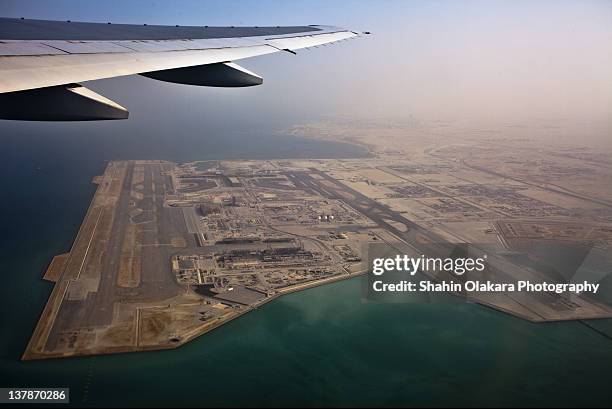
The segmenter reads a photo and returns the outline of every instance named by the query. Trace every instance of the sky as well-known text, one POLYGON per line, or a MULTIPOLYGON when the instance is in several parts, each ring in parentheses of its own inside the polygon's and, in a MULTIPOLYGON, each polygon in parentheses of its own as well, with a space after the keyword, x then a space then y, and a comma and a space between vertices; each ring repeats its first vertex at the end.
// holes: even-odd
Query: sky
POLYGON ((103 80, 90 84, 93 89, 129 108, 134 121, 148 119, 169 130, 173 117, 190 122, 196 130, 203 117, 221 129, 237 117, 251 128, 313 120, 336 115, 351 118, 409 118, 520 121, 534 119, 577 121, 608 121, 612 110, 612 1, 565 0, 463 1, 361 1, 357 0, 319 1, 274 1, 270 0, 244 1, 164 1, 0 0, 1 16, 100 22, 197 25, 261 25, 328 24, 341 26, 360 31, 371 31, 373 35, 337 45, 299 52, 297 56, 283 53, 239 61, 242 65, 264 77, 264 86, 240 90, 206 89, 161 83, 138 77, 103 80))

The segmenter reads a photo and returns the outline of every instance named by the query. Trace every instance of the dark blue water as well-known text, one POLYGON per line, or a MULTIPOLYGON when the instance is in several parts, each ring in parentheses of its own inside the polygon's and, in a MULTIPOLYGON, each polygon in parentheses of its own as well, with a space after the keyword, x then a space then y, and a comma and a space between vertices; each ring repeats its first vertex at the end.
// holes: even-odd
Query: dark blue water
POLYGON ((362 304, 360 282, 353 280, 309 290, 281 298, 177 350, 169 351, 34 362, 18 361, 52 287, 40 279, 52 256, 69 249, 95 189, 90 178, 102 172, 108 159, 163 159, 174 160, 244 158, 337 157, 365 154, 354 146, 252 132, 221 134, 194 131, 126 132, 125 125, 109 124, 95 125, 95 132, 86 125, 39 125, 0 123, 1 228, 0 249, 0 386, 70 386, 74 405, 109 406, 133 405, 144 406, 403 406, 407 405, 548 406, 611 406, 612 395, 609 391, 612 341, 579 323, 534 325, 482 307, 467 304, 401 305, 362 304))

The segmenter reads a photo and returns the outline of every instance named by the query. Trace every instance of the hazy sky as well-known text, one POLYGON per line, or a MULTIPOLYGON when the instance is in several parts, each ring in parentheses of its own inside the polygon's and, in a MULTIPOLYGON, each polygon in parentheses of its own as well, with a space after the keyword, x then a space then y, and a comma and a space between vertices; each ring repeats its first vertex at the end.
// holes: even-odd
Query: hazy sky
POLYGON ((539 1, 295 1, 94 1, 71 0, 56 1, 0 0, 0 15, 16 17, 159 24, 241 25, 330 24, 374 32, 370 37, 334 46, 299 52, 296 57, 286 53, 244 60, 240 63, 265 77, 264 86, 241 90, 224 90, 171 85, 136 77, 99 81, 91 87, 129 108, 135 122, 146 117, 170 128, 172 117, 196 122, 205 118, 221 127, 237 115, 251 126, 315 119, 332 113, 356 118, 369 116, 490 119, 559 118, 582 121, 607 119, 612 111, 612 1, 561 0, 539 1))

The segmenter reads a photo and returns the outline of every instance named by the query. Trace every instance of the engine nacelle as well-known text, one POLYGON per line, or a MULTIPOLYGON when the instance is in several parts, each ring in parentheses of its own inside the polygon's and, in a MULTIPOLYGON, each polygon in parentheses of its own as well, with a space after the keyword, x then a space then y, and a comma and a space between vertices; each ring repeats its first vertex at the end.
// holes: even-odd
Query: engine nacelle
POLYGON ((0 119, 42 121, 82 121, 105 120, 127 119, 130 113, 122 106, 78 84, 67 84, 58 86, 6 93, 0 93, 0 119))
POLYGON ((246 87, 260 85, 263 83, 263 78, 239 65, 228 62, 187 67, 143 73, 140 75, 150 78, 162 81, 190 85, 216 87, 246 87))

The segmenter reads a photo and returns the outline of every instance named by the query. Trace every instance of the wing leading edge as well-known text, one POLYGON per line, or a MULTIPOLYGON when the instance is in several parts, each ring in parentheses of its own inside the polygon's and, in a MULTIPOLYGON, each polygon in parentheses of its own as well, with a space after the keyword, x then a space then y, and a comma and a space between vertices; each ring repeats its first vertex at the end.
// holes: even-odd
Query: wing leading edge
POLYGON ((359 36, 355 32, 332 26, 257 27, 187 27, 65 22, 0 18, 0 118, 28 120, 69 120, 122 119, 127 117, 127 111, 115 103, 76 84, 80 82, 136 74, 159 80, 194 85, 232 87, 259 85, 263 80, 257 75, 233 63, 237 60, 282 51, 291 51, 340 41, 359 36), (54 101, 70 100, 64 107, 73 111, 79 100, 78 96, 87 102, 76 112, 59 112, 54 101), (13 105, 13 100, 18 101, 20 105, 13 105))

